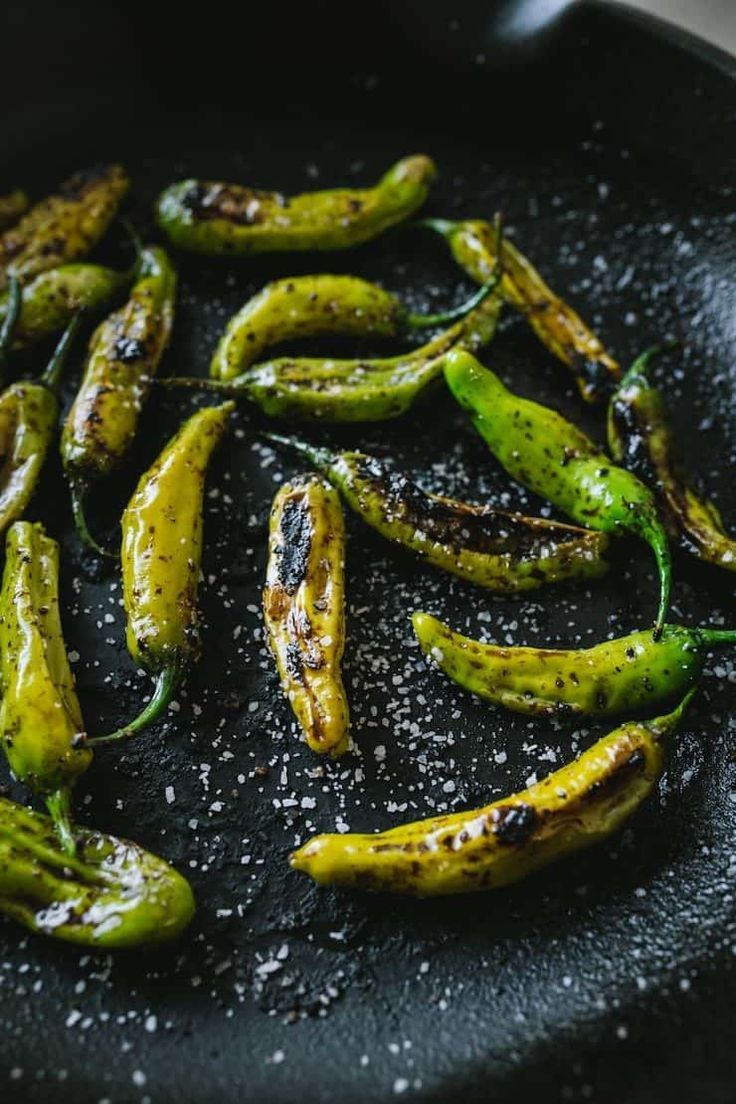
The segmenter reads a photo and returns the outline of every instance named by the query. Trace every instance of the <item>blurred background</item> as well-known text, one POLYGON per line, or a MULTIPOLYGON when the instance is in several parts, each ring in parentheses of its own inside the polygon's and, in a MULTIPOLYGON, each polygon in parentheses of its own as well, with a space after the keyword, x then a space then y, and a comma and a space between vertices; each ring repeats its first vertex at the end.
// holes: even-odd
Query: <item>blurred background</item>
POLYGON ((671 21, 698 34, 724 49, 736 55, 736 0, 629 0, 631 5, 671 21))

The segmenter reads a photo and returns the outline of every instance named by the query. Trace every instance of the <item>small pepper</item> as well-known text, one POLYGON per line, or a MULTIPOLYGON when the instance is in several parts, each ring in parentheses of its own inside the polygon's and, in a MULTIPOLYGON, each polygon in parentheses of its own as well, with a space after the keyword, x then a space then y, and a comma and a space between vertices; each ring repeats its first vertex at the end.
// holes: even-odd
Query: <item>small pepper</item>
POLYGON ((45 535, 42 525, 16 521, 7 534, 5 567, 0 592, 0 680, 2 691, 0 706, 0 740, 14 776, 45 800, 65 852, 74 854, 75 843, 70 823, 70 794, 76 780, 91 764, 92 753, 84 744, 84 725, 63 638, 58 596, 59 552, 57 543, 45 535))
POLYGON ((445 359, 445 379, 458 402, 471 413, 474 425, 505 470, 520 483, 556 505, 581 525, 608 533, 631 532, 649 543, 654 551, 660 579, 660 598, 655 631, 659 636, 669 604, 671 581, 671 562, 666 533, 658 516, 653 495, 635 476, 612 463, 584 433, 556 412, 510 392, 493 372, 485 368, 469 353, 458 350, 449 352, 445 359))
POLYGON ((285 693, 313 751, 340 756, 348 747, 349 710, 340 670, 345 638, 344 579, 345 534, 340 498, 331 485, 317 475, 308 474, 282 486, 274 499, 270 520, 269 557, 263 603, 266 630, 285 693))
POLYGON ((4 286, 8 276, 15 274, 24 284, 39 273, 81 258, 103 237, 129 187, 128 177, 119 165, 97 167, 76 174, 61 185, 58 192, 37 204, 13 227, 0 236, 0 285, 4 286))
POLYGON ((664 743, 680 721, 692 693, 672 713, 647 722, 628 722, 604 737, 574 761, 525 790, 478 809, 421 820, 375 834, 327 834, 315 836, 291 855, 291 865, 321 884, 415 896, 433 896, 491 889, 514 883, 553 862, 598 843, 618 830, 652 792, 664 769, 664 743))
POLYGON ((157 246, 142 250, 139 260, 137 278, 126 304, 103 321, 92 336, 85 370, 77 395, 65 421, 61 441, 61 455, 70 485, 75 521, 80 538, 98 551, 102 551, 89 532, 84 513, 84 500, 90 484, 108 475, 121 461, 131 445, 136 433, 140 414, 171 334, 176 290, 176 274, 165 251, 157 246))
POLYGON ((75 825, 74 833, 79 847, 74 857, 61 850, 49 819, 0 797, 0 911, 34 932, 94 949, 111 949, 159 944, 178 937, 193 919, 195 907, 192 891, 187 881, 164 861, 131 842, 75 825))
MULTIPOLYGON (((599 339, 573 309, 555 294, 528 260, 508 239, 504 237, 501 268, 503 272, 501 291, 507 303, 521 313, 548 350, 572 371, 584 400, 594 402, 607 398, 612 385, 621 375, 619 365, 608 353, 599 339)), ((497 229, 489 223, 481 220, 455 222, 439 219, 428 219, 419 224, 439 232, 447 241, 456 260, 472 279, 484 284, 497 266, 499 255, 497 229)))
POLYGON ((172 439, 140 481, 122 517, 122 564, 123 600, 127 618, 126 639, 131 658, 155 677, 155 688, 149 703, 132 722, 111 734, 89 740, 94 745, 133 736, 158 719, 168 705, 187 667, 197 660, 200 648, 198 626, 197 592, 201 567, 203 494, 208 462, 226 429, 233 403, 227 402, 217 407, 206 407, 191 416, 172 439))
POLYGON ((436 172, 433 162, 423 154, 400 159, 371 189, 340 189, 302 194, 289 198, 278 193, 261 191, 246 186, 190 179, 173 184, 162 192, 157 201, 158 224, 173 244, 188 251, 210 255, 247 254, 291 250, 332 250, 348 248, 370 240, 411 215, 424 203, 436 172))
POLYGON ((0 230, 5 230, 16 223, 29 207, 29 201, 25 192, 19 189, 16 189, 11 192, 0 195, 0 230))
POLYGON ((661 350, 657 347, 649 350, 636 360, 621 382, 611 399, 608 415, 608 438, 610 450, 615 459, 653 488, 657 496, 670 535, 682 548, 700 559, 731 571, 736 571, 736 540, 727 533, 719 512, 713 504, 700 498, 690 486, 681 466, 661 393, 650 382, 647 371, 651 359, 661 350))
POLYGON ((426 492, 403 473, 396 472, 382 464, 376 457, 353 451, 338 452, 274 434, 266 434, 267 439, 302 454, 338 489, 347 503, 365 522, 390 541, 416 553, 427 562, 461 578, 499 592, 521 592, 566 579, 597 576, 608 568, 603 555, 608 545, 607 535, 551 521, 474 505, 426 492))
POLYGON ((637 632, 584 649, 560 649, 504 646, 477 641, 457 633, 427 613, 415 612, 412 616, 413 628, 425 657, 459 685, 477 695, 516 712, 540 716, 606 716, 650 712, 681 698, 700 678, 709 646, 736 644, 736 631, 665 625, 660 639, 654 642, 651 632, 637 632))

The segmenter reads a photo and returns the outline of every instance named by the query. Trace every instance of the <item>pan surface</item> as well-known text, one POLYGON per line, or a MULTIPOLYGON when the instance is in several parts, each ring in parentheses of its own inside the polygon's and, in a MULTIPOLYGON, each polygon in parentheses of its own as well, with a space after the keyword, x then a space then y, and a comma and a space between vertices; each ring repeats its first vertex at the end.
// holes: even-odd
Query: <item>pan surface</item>
MULTIPOLYGON (((205 517, 204 656, 165 723, 124 749, 101 751, 78 793, 79 820, 132 838, 168 859, 192 880, 199 904, 193 928, 173 950, 112 956, 84 954, 0 922, 0 1099, 21 1102, 259 1102, 497 1101, 530 1099, 653 1102, 690 1097, 704 1104, 732 1099, 734 958, 736 664, 727 653, 713 657, 656 797, 616 840, 505 893, 411 903, 321 890, 287 867, 287 853, 314 830, 370 830, 424 815, 481 804, 561 765, 606 730, 509 716, 455 689, 422 662, 407 616, 425 608, 471 635, 522 644, 584 645, 649 624, 657 598, 653 564, 633 541, 617 545, 608 577, 592 586, 550 588, 513 601, 488 594, 412 562, 348 517, 348 639, 345 662, 357 749, 338 762, 322 764, 300 742, 264 646, 260 613, 267 511, 278 483, 299 469, 258 441, 265 419, 243 405, 212 469, 205 517)), ((363 34, 346 39, 337 5, 279 9, 292 32, 282 45, 276 16, 260 13, 231 33, 204 20, 174 43, 162 13, 80 16, 77 42, 64 39, 52 6, 43 7, 33 89, 18 83, 32 28, 19 7, 10 34, 2 179, 42 194, 67 172, 93 160, 122 159, 134 179, 133 215, 151 235, 150 205, 160 187, 187 174, 241 180, 286 191, 374 180, 398 155, 431 152, 442 172, 426 213, 486 217, 501 209, 510 234, 601 334, 622 363, 665 335, 685 345, 657 367, 688 462, 729 520, 736 519, 734 140, 736 86, 726 58, 644 20, 595 5, 578 5, 545 34, 522 44, 492 38, 485 5, 470 4, 461 21, 440 4, 380 6, 363 34)), ((223 322, 269 278, 316 271, 352 272, 380 280, 417 308, 439 309, 469 292, 439 241, 405 228, 348 254, 264 258, 226 265, 181 256, 181 301, 165 371, 202 375, 223 322)), ((82 554, 74 537, 57 462, 50 463, 35 509, 62 544, 65 629, 89 730, 108 729, 135 713, 150 684, 126 658, 118 576, 82 554)), ((546 506, 510 483, 441 389, 397 422, 309 434, 382 454, 434 491, 536 513, 546 506)), ((601 413, 583 408, 566 373, 510 313, 483 359, 517 390, 558 407, 602 441, 601 413)), ((157 393, 128 466, 90 505, 91 515, 109 534, 136 479, 186 413, 207 400, 157 393)), ((733 578, 677 556, 672 621, 735 625, 733 578)))

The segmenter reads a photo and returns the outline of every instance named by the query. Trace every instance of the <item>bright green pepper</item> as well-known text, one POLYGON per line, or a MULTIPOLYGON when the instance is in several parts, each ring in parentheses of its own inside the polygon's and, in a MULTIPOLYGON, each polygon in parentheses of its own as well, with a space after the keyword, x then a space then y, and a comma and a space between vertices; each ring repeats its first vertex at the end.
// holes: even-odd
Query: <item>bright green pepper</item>
POLYGON ((436 173, 434 163, 425 155, 414 155, 397 162, 372 189, 343 189, 306 193, 289 198, 277 193, 260 191, 246 186, 188 179, 171 185, 157 199, 158 224, 173 244, 189 251, 210 255, 247 254, 289 250, 332 250, 348 248, 374 238, 415 212, 424 202, 436 173))
POLYGON ((127 618, 126 639, 132 659, 152 673, 156 680, 152 699, 137 718, 114 733, 91 740, 92 744, 109 742, 134 735, 155 721, 167 706, 187 667, 199 657, 197 592, 201 567, 204 487, 208 461, 224 433, 234 404, 228 401, 220 406, 203 408, 188 419, 141 479, 122 517, 122 562, 123 600, 127 618))
POLYGON ((464 317, 480 303, 496 284, 495 276, 478 292, 457 308, 442 313, 422 315, 407 310, 397 296, 372 283, 357 277, 345 275, 317 275, 281 279, 268 284, 233 316, 219 342, 210 366, 210 376, 215 379, 232 379, 247 369, 270 346, 286 340, 326 333, 389 337, 430 327, 446 326, 464 317))
POLYGON ((0 911, 34 932, 95 949, 111 949, 159 944, 179 936, 193 918, 195 906, 192 891, 187 881, 164 861, 131 842, 77 826, 73 829, 79 847, 75 857, 61 850, 49 819, 0 797, 0 911))
POLYGON ((59 552, 57 543, 46 535, 41 525, 17 521, 9 530, 6 542, 6 558, 0 594, 0 682, 3 690, 0 705, 0 740, 14 776, 45 799, 65 851, 74 854, 74 841, 69 818, 71 788, 91 764, 92 752, 84 745, 84 725, 62 634, 58 592, 59 552))
POLYGON ((539 518, 533 518, 488 507, 476 506, 426 492, 402 473, 389 469, 375 457, 352 451, 337 452, 273 434, 266 434, 267 438, 304 456, 340 491, 345 501, 364 521, 388 540, 416 553, 427 562, 471 582, 499 592, 521 592, 566 579, 601 575, 607 567, 603 554, 609 544, 606 535, 539 518))
POLYGON ((70 486, 77 529, 84 542, 101 551, 89 532, 84 514, 84 499, 90 484, 109 474, 121 461, 133 442, 141 412, 171 333, 177 280, 175 271, 165 251, 158 246, 142 250, 137 267, 137 278, 126 304, 107 318, 97 329, 91 338, 86 368, 77 395, 65 421, 61 441, 61 455, 70 486))
POLYGON ((0 196, 0 230, 4 230, 16 223, 28 208, 29 204, 28 198, 25 192, 19 189, 13 191, 0 196))
POLYGON ((654 634, 659 634, 669 605, 671 581, 671 562, 666 533, 658 516, 653 495, 635 476, 612 463, 587 436, 556 412, 510 392, 493 372, 485 368, 469 353, 459 350, 449 352, 445 359, 445 379, 458 402, 471 413, 474 425, 500 463, 514 479, 560 508, 581 525, 610 533, 631 532, 648 542, 654 551, 660 578, 660 599, 654 634))
POLYGON ((677 727, 692 693, 672 713, 647 722, 628 722, 595 743, 577 759, 527 789, 478 809, 429 818, 374 834, 317 834, 291 856, 291 865, 321 884, 417 896, 434 896, 498 888, 520 880, 551 863, 604 840, 620 828, 651 793, 664 770, 664 742, 677 727))
MULTIPOLYGON (((619 365, 607 352, 599 339, 573 309, 555 294, 528 260, 507 238, 503 238, 501 291, 507 303, 520 312, 549 351, 571 369, 583 398, 590 402, 600 401, 609 394, 611 385, 621 374, 619 365)), ((497 266, 499 254, 497 229, 487 222, 481 220, 456 222, 439 219, 429 219, 420 223, 438 232, 446 239, 457 262, 477 282, 484 283, 497 266)))
POLYGON ((3 287, 9 275, 16 275, 24 284, 38 274, 84 256, 104 235, 129 187, 128 177, 119 165, 97 167, 76 174, 61 185, 58 192, 37 204, 13 227, 0 236, 0 283, 3 287))

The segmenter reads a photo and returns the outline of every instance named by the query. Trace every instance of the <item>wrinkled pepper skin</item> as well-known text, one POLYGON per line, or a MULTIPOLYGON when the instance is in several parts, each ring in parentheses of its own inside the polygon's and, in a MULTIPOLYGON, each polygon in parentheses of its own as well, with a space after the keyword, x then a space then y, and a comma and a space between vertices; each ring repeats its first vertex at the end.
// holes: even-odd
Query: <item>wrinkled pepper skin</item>
MULTIPOLYGON (((503 238, 501 291, 507 303, 520 312, 548 350, 572 371, 583 399, 589 402, 597 402, 607 398, 615 381, 620 378, 621 368, 606 350, 599 339, 573 309, 555 294, 528 260, 507 238, 503 238)), ((459 222, 442 220, 429 220, 424 224, 440 232, 447 241, 456 261, 476 282, 484 283, 498 264, 497 231, 489 222, 479 220, 459 222)))
POLYGON ((608 568, 603 555, 609 543, 606 535, 551 521, 469 504, 427 492, 403 474, 387 467, 375 457, 355 451, 335 452, 269 433, 268 438, 304 456, 337 488, 351 509, 382 536, 414 553, 430 564, 470 582, 500 593, 524 592, 551 583, 575 578, 599 576, 608 568))
POLYGON ((327 834, 315 836, 291 856, 291 865, 321 884, 423 897, 492 889, 511 884, 560 859, 601 842, 618 830, 652 792, 664 768, 664 741, 678 723, 687 700, 672 713, 648 722, 628 722, 601 739, 575 761, 525 790, 479 809, 425 819, 376 834, 327 834))
POLYGON ((345 638, 345 608, 344 575, 345 531, 339 495, 323 478, 309 473, 281 487, 272 505, 269 532, 269 557, 263 597, 264 617, 269 643, 276 662, 282 687, 313 752, 340 756, 348 747, 349 708, 340 670, 345 638))
POLYGON ((16 189, 11 192, 0 195, 0 230, 4 230, 15 224, 26 211, 29 206, 29 201, 25 192, 20 189, 16 189))
POLYGON ((278 193, 261 191, 246 186, 189 179, 175 184, 162 191, 157 202, 158 223, 171 242, 181 249, 208 255, 250 254, 280 251, 340 250, 371 240, 411 215, 424 203, 436 172, 433 162, 423 154, 404 158, 389 169, 376 186, 368 189, 342 189, 305 193, 289 198, 278 193))
POLYGON ((17 521, 7 534, 5 565, 0 593, 0 682, 3 690, 0 705, 0 739, 12 772, 23 783, 46 800, 64 844, 73 849, 68 819, 69 794, 77 779, 91 764, 92 752, 84 746, 84 726, 61 628, 58 587, 59 553, 57 542, 46 536, 41 525, 17 521))
POLYGON ((660 579, 660 598, 655 631, 660 632, 669 605, 671 578, 671 562, 666 533, 658 516, 652 492, 630 472, 613 464, 588 437, 555 411, 518 396, 507 389, 493 372, 485 368, 470 354, 459 350, 450 352, 445 359, 445 378, 455 398, 471 415, 473 423, 491 451, 508 473, 521 484, 553 503, 581 525, 608 533, 631 532, 650 544, 655 555, 660 579))
POLYGON ((650 631, 637 632, 584 649, 558 649, 504 646, 478 641, 459 634, 425 612, 415 612, 412 617, 414 632, 425 656, 453 681, 473 693, 513 711, 534 716, 593 716, 638 715, 659 709, 679 699, 700 679, 709 646, 736 643, 736 631, 665 625, 660 640, 654 641, 650 631))
POLYGON ((16 275, 24 284, 39 273, 79 259, 89 252, 103 237, 115 215, 129 187, 129 179, 120 165, 96 167, 76 174, 61 185, 58 192, 37 204, 13 227, 0 236, 0 282, 3 287, 8 275, 16 275))
POLYGON ((291 339, 322 334, 338 334, 389 337, 431 326, 447 325, 471 311, 481 300, 477 293, 465 304, 441 314, 423 315, 408 311, 397 296, 370 282, 350 275, 316 275, 287 278, 269 283, 233 316, 219 342, 210 366, 210 377, 216 379, 233 379, 252 365, 269 346, 291 339))
POLYGON ((135 948, 159 944, 177 938, 192 920, 196 905, 188 882, 164 861, 133 843, 75 825, 78 853, 72 857, 61 850, 49 819, 0 797, 0 911, 34 932, 93 949, 135 948))
POLYGON ((635 361, 611 399, 608 414, 608 438, 610 451, 616 460, 654 489, 671 537, 686 551, 706 562, 736 572, 736 538, 729 536, 716 507, 698 496, 689 484, 682 469, 661 393, 651 383, 647 374, 648 362, 657 350, 651 350, 635 361))

